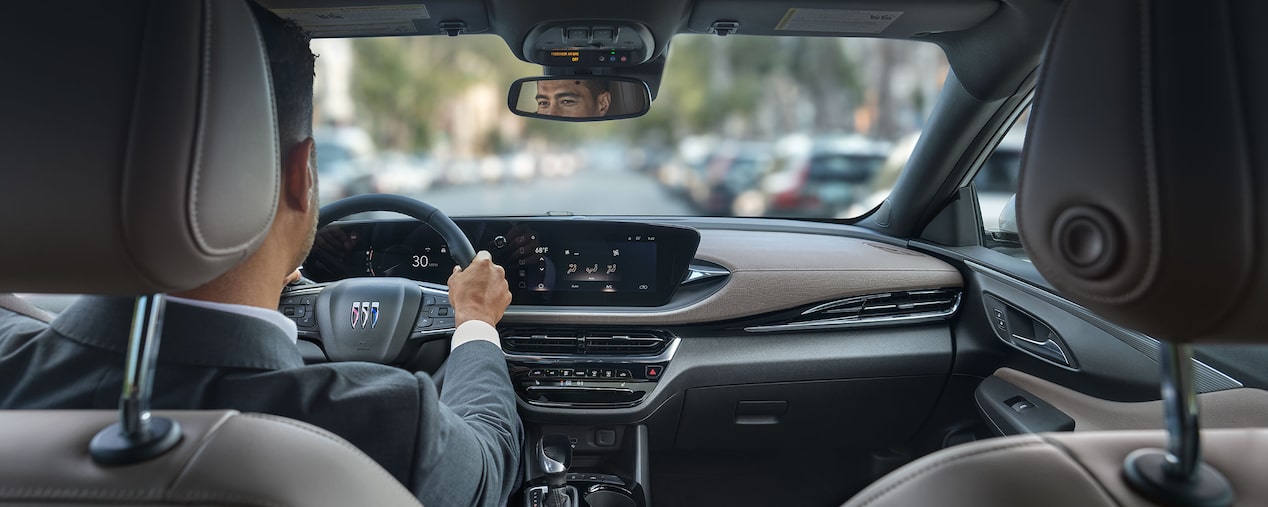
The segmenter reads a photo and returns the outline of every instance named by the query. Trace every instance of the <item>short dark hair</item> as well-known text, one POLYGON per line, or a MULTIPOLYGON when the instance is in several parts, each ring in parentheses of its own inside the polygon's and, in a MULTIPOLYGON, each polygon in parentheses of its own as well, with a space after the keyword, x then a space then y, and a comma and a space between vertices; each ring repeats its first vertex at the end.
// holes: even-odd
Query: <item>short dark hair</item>
POLYGON ((315 71, 315 57, 312 53, 309 44, 311 36, 292 20, 282 18, 253 2, 248 2, 255 14, 265 46, 271 72, 278 124, 279 138, 283 160, 291 146, 312 135, 313 101, 313 86, 315 71))
POLYGON ((589 78, 578 81, 590 91, 593 97, 597 99, 601 93, 609 91, 609 80, 602 78, 589 78))

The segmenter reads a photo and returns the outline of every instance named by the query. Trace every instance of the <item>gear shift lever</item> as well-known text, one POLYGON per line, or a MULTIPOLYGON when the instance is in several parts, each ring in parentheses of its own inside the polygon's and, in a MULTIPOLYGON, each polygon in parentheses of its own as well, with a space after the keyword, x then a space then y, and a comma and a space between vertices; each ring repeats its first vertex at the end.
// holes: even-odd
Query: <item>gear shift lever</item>
POLYGON ((536 450, 537 460, 545 476, 545 482, 548 488, 544 501, 544 507, 579 507, 576 489, 567 485, 567 473, 571 464, 572 446, 569 437, 563 434, 544 435, 539 441, 536 450))
POLYGON ((559 487, 566 484, 566 475, 571 463, 572 447, 568 436, 563 434, 544 435, 538 442, 537 451, 538 460, 545 475, 546 484, 551 487, 559 487))

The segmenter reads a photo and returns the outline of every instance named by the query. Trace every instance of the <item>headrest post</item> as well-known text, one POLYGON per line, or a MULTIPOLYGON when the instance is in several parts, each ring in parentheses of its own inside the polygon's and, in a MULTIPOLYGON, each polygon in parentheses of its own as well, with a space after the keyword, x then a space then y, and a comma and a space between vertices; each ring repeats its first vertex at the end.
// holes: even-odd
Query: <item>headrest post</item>
POLYGON ((137 296, 135 304, 133 320, 130 328, 123 388, 119 408, 120 421, 100 431, 90 443, 90 453, 97 463, 105 465, 124 465, 144 461, 162 454, 176 445, 182 439, 179 424, 169 419, 151 416, 149 408, 166 300, 163 294, 137 296))
POLYGON ((149 428, 149 406, 153 383, 153 372, 156 362, 166 301, 162 294, 138 296, 135 303, 134 316, 129 335, 128 355, 120 404, 120 423, 129 437, 136 438, 147 432, 149 428))
POLYGON ((1219 471, 1202 462, 1201 457, 1198 406, 1193 374, 1192 345, 1181 343, 1161 342, 1161 390, 1168 441, 1166 450, 1152 449, 1139 449, 1127 455, 1124 465, 1124 475, 1130 485, 1145 496, 1162 505, 1170 507, 1227 507, 1232 505, 1234 497, 1231 485, 1219 471))
POLYGON ((1193 383, 1192 352, 1192 345, 1176 343, 1163 342, 1161 346, 1162 385, 1161 389, 1168 440, 1165 470, 1169 477, 1178 480, 1190 480, 1194 475, 1201 458, 1198 407, 1195 387, 1193 383))

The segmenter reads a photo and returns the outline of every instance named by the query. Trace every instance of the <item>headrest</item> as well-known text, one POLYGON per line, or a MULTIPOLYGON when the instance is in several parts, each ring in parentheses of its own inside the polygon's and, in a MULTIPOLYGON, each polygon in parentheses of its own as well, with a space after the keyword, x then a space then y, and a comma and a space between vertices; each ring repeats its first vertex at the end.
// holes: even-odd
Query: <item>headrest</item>
POLYGON ((0 291, 132 294, 174 291, 196 287, 218 276, 254 251, 273 222, 280 182, 278 135, 269 71, 261 35, 250 8, 242 0, 77 2, 72 14, 59 2, 26 2, 9 6, 4 17, 14 22, 0 34, 6 77, 0 81, 3 133, 0 137, 0 236, 0 291))
POLYGON ((1048 41, 1029 126, 1018 198, 1018 221, 1024 245, 1043 276, 1066 296, 1116 323, 1174 342, 1242 342, 1268 340, 1268 93, 1268 45, 1258 38, 1268 17, 1268 2, 1145 0, 1120 1, 1068 0, 1048 41))

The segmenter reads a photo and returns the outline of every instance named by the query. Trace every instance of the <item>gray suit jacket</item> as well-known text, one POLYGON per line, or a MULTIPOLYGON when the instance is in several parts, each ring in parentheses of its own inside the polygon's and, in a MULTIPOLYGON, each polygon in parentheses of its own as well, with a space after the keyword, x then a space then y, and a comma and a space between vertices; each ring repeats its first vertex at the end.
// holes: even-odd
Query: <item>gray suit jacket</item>
MULTIPOLYGON (((410 489, 427 507, 503 505, 517 484, 523 434, 504 357, 495 345, 478 341, 459 346, 448 357, 443 391, 428 375, 370 363, 337 363, 305 366, 290 338, 275 325, 248 316, 168 303, 159 353, 152 406, 156 409, 230 409, 274 414, 305 421, 338 434, 365 452, 410 489)), ((132 302, 129 298, 84 297, 48 324, 0 308, 0 408, 55 409, 115 409, 118 403, 132 302)))

